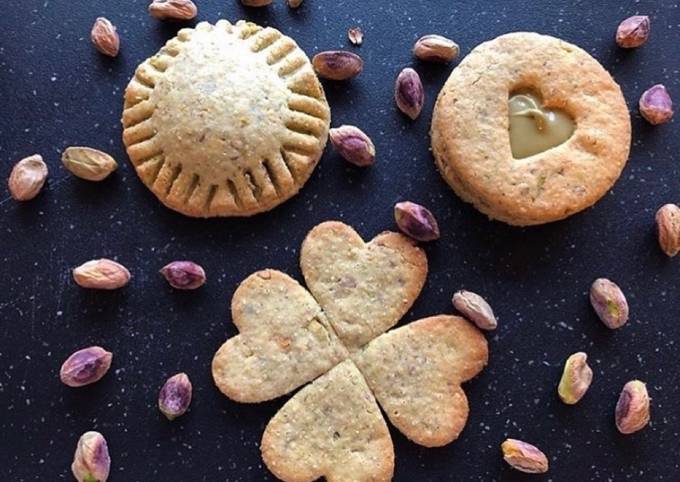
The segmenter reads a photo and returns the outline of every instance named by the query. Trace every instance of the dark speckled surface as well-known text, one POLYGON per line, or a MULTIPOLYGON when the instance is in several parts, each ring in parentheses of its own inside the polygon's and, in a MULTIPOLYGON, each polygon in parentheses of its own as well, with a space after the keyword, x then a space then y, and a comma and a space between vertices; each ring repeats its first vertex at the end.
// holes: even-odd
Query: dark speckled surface
POLYGON ((164 209, 137 179, 120 143, 121 94, 137 63, 153 53, 181 26, 160 23, 146 15, 146 0, 4 0, 0 22, 0 171, 5 178, 16 160, 38 151, 52 171, 45 191, 34 201, 19 205, 0 187, 0 256, 3 274, 0 283, 0 481, 72 481, 69 466, 78 435, 93 428, 107 436, 113 460, 111 481, 272 481, 260 459, 258 445, 264 425, 286 399, 256 406, 231 403, 213 387, 209 367, 214 350, 236 331, 230 321, 229 300, 238 282, 256 269, 275 267, 301 279, 297 263, 300 242, 311 227, 327 219, 342 219, 368 238, 393 226, 392 205, 406 198, 428 205, 439 219, 443 238, 426 246, 431 266, 427 286, 404 321, 451 310, 452 291, 463 287, 485 294, 500 318, 500 328, 490 335, 490 366, 466 387, 472 409, 467 427, 458 441, 439 450, 417 447, 394 430, 397 481, 524 480, 581 481, 679 481, 680 375, 677 352, 680 341, 680 259, 667 259, 657 247, 652 216, 661 204, 680 200, 679 121, 655 129, 643 123, 635 108, 641 92, 660 81, 680 100, 680 7, 675 0, 605 1, 352 1, 308 0, 299 11, 290 11, 280 0, 267 9, 244 9, 234 0, 198 0, 200 20, 248 18, 291 34, 307 52, 348 47, 346 28, 360 24, 367 34, 359 51, 366 61, 365 73, 350 83, 326 85, 335 124, 357 124, 372 136, 379 154, 376 166, 365 171, 346 166, 330 149, 302 193, 271 213, 240 220, 193 220, 164 209), (478 43, 513 30, 539 31, 575 42, 601 60, 621 84, 632 111, 634 139, 631 159, 616 187, 596 207, 560 223, 523 230, 487 220, 452 194, 435 170, 429 150, 428 130, 433 100, 452 67, 420 65, 409 55, 413 41, 424 33, 442 33, 458 41, 465 55, 478 43), (57 368, 73 350, 98 343, 114 352, 113 371, 95 386, 74 390, 60 385, 57 368), (653 398, 652 424, 632 437, 617 434, 612 413, 621 386, 632 377, 646 381, 653 398), (106 149, 122 162, 119 171, 105 182, 93 184, 70 177, 60 165, 60 151, 76 143, 106 149), (128 288, 112 293, 86 292, 74 286, 70 268, 100 255, 115 258, 129 267, 134 277, 128 288), (595 318, 586 295, 594 277, 612 277, 628 294, 632 320, 620 331, 610 332, 595 318), (564 358, 576 350, 587 350, 595 373, 592 389, 580 404, 571 408, 560 403, 555 390, 564 358), (549 453, 551 472, 542 478, 515 473, 500 460, 499 444, 506 436, 527 439, 549 453), (392 99, 393 79, 400 69, 411 64, 420 71, 428 91, 422 118, 412 123, 396 111, 392 99), (156 410, 156 395, 166 377, 180 370, 190 373, 196 393, 190 413, 170 424, 156 410), (172 291, 157 272, 167 261, 188 257, 206 266, 210 282, 193 294, 172 291), (612 40, 619 20, 639 12, 652 15, 652 38, 638 51, 621 51, 612 40), (90 25, 101 14, 119 26, 123 52, 116 61, 100 57, 88 42, 90 25))

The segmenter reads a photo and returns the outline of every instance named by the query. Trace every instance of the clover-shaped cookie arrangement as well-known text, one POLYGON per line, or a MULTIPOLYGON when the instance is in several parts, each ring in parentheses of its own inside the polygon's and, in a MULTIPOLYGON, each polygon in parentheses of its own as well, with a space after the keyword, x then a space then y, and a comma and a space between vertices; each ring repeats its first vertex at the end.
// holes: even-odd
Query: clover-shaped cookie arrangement
POLYGON ((324 476, 330 482, 391 480, 395 456, 391 438, 378 404, 393 424, 412 441, 428 447, 444 445, 456 439, 464 427, 469 409, 461 383, 477 375, 488 361, 486 338, 472 325, 461 317, 440 315, 424 318, 388 332, 410 308, 424 285, 428 264, 424 252, 401 234, 386 231, 367 243, 350 227, 339 222, 326 222, 314 228, 307 236, 301 250, 301 266, 309 291, 285 274, 274 270, 258 271, 243 281, 232 298, 232 316, 240 334, 226 341, 213 358, 212 371, 217 387, 234 401, 256 403, 280 397, 311 381, 294 395, 269 422, 262 439, 262 456, 268 468, 284 481, 312 481, 324 476))

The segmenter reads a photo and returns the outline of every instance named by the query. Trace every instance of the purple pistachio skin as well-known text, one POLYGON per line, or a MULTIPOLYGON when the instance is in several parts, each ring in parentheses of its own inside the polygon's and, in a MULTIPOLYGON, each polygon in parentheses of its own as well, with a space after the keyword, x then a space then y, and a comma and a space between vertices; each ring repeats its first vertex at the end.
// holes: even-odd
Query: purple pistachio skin
POLYGON ((186 412, 191 402, 192 396, 192 385, 188 377, 185 373, 178 373, 168 379, 160 391, 159 396, 158 405, 160 410, 169 420, 173 420, 186 412))
POLYGON ((72 387, 80 387, 94 383, 100 380, 108 371, 111 365, 112 359, 112 353, 105 350, 98 346, 93 346, 78 351, 72 354, 63 364, 60 371, 60 379, 66 385, 72 387))
POLYGON ((625 296, 619 286, 615 283, 605 278, 598 278, 592 283, 590 291, 590 300, 593 308, 602 322, 610 329, 616 329, 621 327, 628 321, 629 313, 629 308, 625 296))
POLYGON ((197 289, 206 283, 206 275, 204 269, 199 265, 191 261, 174 261, 163 267, 160 272, 174 289, 189 290, 197 289))
POLYGON ((360 167, 369 166, 373 164, 375 159, 375 146, 369 137, 361 130, 354 126, 344 125, 329 130, 329 137, 334 147, 343 158, 350 163, 360 167))
POLYGON ((438 239, 440 235, 438 224, 434 216, 428 209, 421 205, 408 201, 396 203, 394 209, 395 221, 400 230, 405 234, 418 241, 432 241, 438 239))
POLYGON ((395 83, 395 100, 398 107, 403 113, 413 120, 420 116, 425 100, 424 88, 419 75, 413 68, 405 68, 399 74, 395 83))
POLYGON ((628 18, 621 22, 617 30, 616 39, 617 44, 623 48, 636 48, 641 46, 648 40, 650 32, 650 20, 648 16, 640 15, 636 15, 628 18))
POLYGON ((313 67, 319 76, 326 79, 338 81, 347 80, 357 76, 363 71, 364 62, 360 56, 352 52, 338 50, 321 52, 315 55, 312 60, 313 67))
POLYGON ((625 384, 621 393, 615 409, 615 422, 618 429, 622 434, 630 434, 638 431, 644 428, 650 422, 650 398, 645 383, 638 380, 632 380, 625 384))
POLYGON ((89 431, 82 435, 78 443, 71 468, 74 476, 78 482, 107 482, 109 475, 111 462, 107 442, 101 433, 93 431, 89 431))
POLYGON ((643 117, 652 125, 659 125, 670 121, 674 116, 672 98, 663 84, 658 84, 653 86, 642 94, 639 103, 639 110, 643 117))

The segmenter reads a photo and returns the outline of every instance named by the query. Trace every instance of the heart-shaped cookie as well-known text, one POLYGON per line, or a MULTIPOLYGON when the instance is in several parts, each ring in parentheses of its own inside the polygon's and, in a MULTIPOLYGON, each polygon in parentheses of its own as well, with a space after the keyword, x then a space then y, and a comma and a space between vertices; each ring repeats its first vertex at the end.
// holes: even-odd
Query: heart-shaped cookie
POLYGON ((479 330, 463 318, 446 315, 439 315, 419 320, 382 335, 354 354, 353 359, 391 422, 405 435, 414 442, 428 447, 445 445, 457 438, 466 423, 468 412, 467 398, 460 385, 480 372, 488 361, 488 349, 486 340, 479 330))
POLYGON ((357 349, 395 325, 411 306, 421 291, 427 275, 427 260, 423 251, 408 238, 398 233, 388 232, 379 235, 366 244, 351 227, 339 222, 325 222, 312 229, 303 242, 300 263, 307 286, 326 314, 338 336, 350 351, 357 349))
POLYGON ((480 331, 462 318, 442 315, 426 318, 386 333, 412 305, 425 281, 427 262, 424 252, 403 235, 386 232, 366 244, 352 228, 336 221, 317 225, 306 237, 301 252, 301 267, 311 294, 287 275, 274 270, 259 271, 245 280, 235 292, 232 303, 233 320, 241 333, 221 346, 213 361, 213 375, 218 388, 230 398, 244 402, 257 402, 272 399, 314 380, 292 397, 269 422, 262 439, 262 456, 268 468, 285 482, 310 482, 324 476, 328 482, 379 482, 391 480, 394 466, 393 446, 378 402, 396 427, 412 440, 424 446, 443 446, 458 437, 466 422, 469 405, 460 384, 477 374, 487 362, 487 344, 480 331))
POLYGON ((346 360, 329 372, 302 389, 285 404, 268 424, 264 433, 261 446, 263 459, 268 468, 280 479, 291 482, 311 482, 323 476, 329 482, 383 482, 391 480, 394 467, 394 452, 389 432, 375 399, 361 374, 350 360, 346 360))
POLYGON ((511 151, 515 159, 522 159, 545 151, 566 142, 572 135, 575 129, 575 124, 572 118, 564 111, 557 109, 547 109, 543 104, 540 97, 530 92, 520 92, 511 95, 508 102, 509 118, 509 132, 511 151))
POLYGON ((335 335, 320 307, 308 292, 289 276, 274 270, 265 270, 253 274, 243 281, 234 294, 232 301, 232 318, 240 334, 226 341, 215 355, 212 364, 213 378, 219 389, 231 399, 242 402, 260 402, 281 396, 326 372, 347 357, 347 352, 335 335))

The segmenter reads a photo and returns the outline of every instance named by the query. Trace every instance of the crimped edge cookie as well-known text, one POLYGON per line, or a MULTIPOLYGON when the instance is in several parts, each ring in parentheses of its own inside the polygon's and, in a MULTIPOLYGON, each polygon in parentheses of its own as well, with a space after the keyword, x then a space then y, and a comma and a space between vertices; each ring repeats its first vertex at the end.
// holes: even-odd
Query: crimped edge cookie
POLYGON ((300 49, 294 40, 269 27, 265 28, 241 20, 234 25, 225 20, 219 20, 214 26, 206 22, 199 23, 194 29, 184 28, 155 55, 140 64, 125 91, 125 102, 122 122, 124 127, 123 138, 128 154, 141 180, 168 207, 189 216, 200 217, 231 216, 248 216, 272 209, 296 194, 310 177, 324 150, 330 123, 330 110, 321 85, 306 54, 300 49), (155 87, 172 66, 196 33, 210 32, 219 29, 248 43, 254 55, 263 56, 269 66, 285 83, 290 92, 287 112, 282 113, 290 134, 278 153, 249 171, 229 175, 228 179, 203 179, 181 164, 166 162, 165 148, 156 141, 157 129, 151 121, 155 108, 151 98, 155 87))
POLYGON ((592 205, 607 192, 618 178, 628 158, 631 136, 630 117, 620 88, 605 69, 585 51, 576 46, 552 37, 524 31, 504 35, 476 47, 453 72, 438 97, 432 121, 432 147, 436 163, 444 179, 461 198, 492 218, 514 225, 540 224, 565 218, 592 205), (556 147, 524 159, 513 159, 509 144, 507 99, 511 93, 526 88, 538 91, 543 96, 545 107, 565 110, 576 122, 576 130, 570 139, 556 147))

